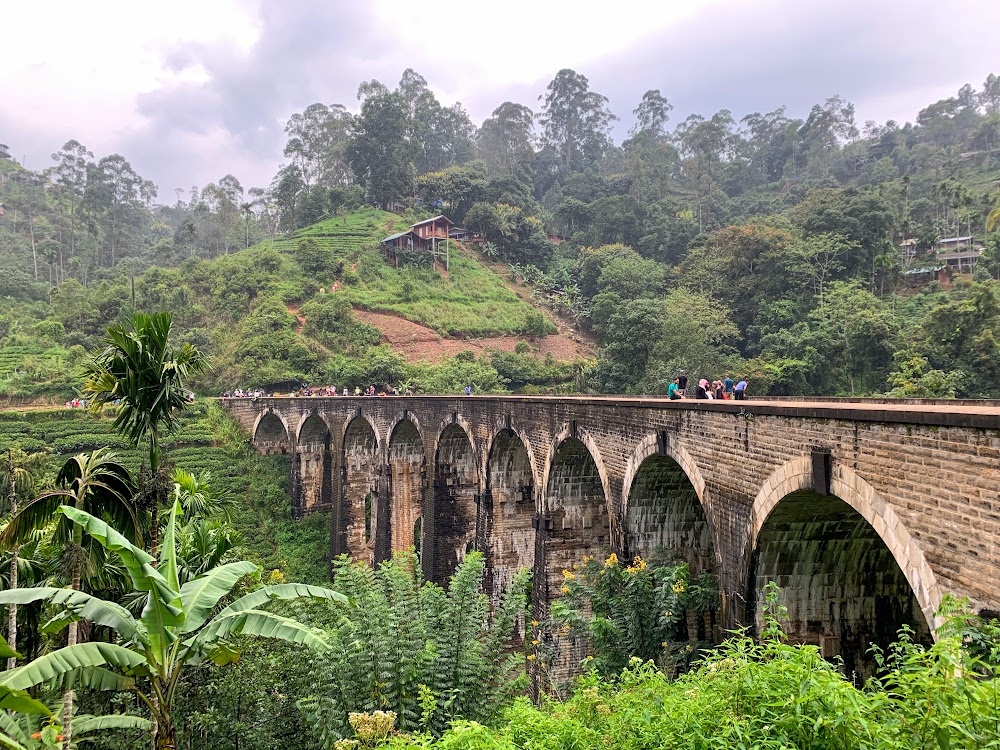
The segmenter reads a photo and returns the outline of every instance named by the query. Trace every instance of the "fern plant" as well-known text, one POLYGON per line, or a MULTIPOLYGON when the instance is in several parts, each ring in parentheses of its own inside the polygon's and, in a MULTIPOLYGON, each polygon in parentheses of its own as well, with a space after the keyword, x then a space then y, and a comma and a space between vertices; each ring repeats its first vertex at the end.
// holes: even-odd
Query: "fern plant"
POLYGON ((341 557, 335 564, 335 585, 357 603, 350 612, 344 611, 328 629, 329 652, 316 662, 316 693, 299 702, 300 710, 325 747, 354 733, 349 720, 352 713, 395 712, 397 729, 404 732, 420 730, 438 735, 454 719, 488 721, 526 685, 523 625, 531 576, 528 570, 518 573, 492 613, 488 597, 482 591, 484 563, 481 553, 470 553, 458 567, 447 589, 423 580, 413 551, 396 555, 376 570, 341 557))

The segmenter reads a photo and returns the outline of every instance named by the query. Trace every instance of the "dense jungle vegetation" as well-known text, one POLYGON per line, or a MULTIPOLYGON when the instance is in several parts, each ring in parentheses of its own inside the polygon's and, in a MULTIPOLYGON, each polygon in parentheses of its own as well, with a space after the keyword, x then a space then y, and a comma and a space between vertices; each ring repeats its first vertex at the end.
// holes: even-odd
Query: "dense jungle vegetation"
POLYGON ((738 115, 726 110, 672 122, 670 100, 660 90, 648 90, 633 112, 634 126, 621 144, 610 137, 617 115, 582 74, 560 70, 540 97, 538 111, 505 101, 477 128, 459 105, 443 106, 420 74, 408 69, 394 90, 373 79, 359 86, 360 112, 317 102, 288 119, 285 162, 269 186, 245 189, 233 174, 168 201, 119 154, 98 157, 74 140, 54 153, 52 167, 37 174, 0 161, 0 387, 6 395, 66 397, 70 370, 110 323, 134 309, 174 311, 176 331, 212 355, 215 368, 194 383, 205 392, 295 378, 326 383, 406 382, 424 391, 450 391, 473 381, 479 391, 556 389, 662 393, 678 367, 700 376, 747 375, 756 394, 987 396, 1000 394, 996 327, 1000 313, 1000 240, 996 231, 1000 173, 1000 81, 995 74, 919 111, 912 122, 857 122, 853 104, 833 95, 799 118, 784 109, 738 115), (522 335, 526 344, 516 354, 470 355, 423 367, 380 342, 379 330, 354 318, 352 308, 386 312, 419 322, 447 337, 522 335), (376 249, 380 237, 440 211, 488 239, 481 251, 457 251, 452 274, 436 273, 416 258, 393 270, 376 249), (539 309, 555 309, 600 345, 597 361, 562 362, 533 355, 533 341, 556 329, 539 309), (971 236, 986 249, 974 274, 906 273, 939 264, 933 251, 942 237, 971 236), (483 261, 505 262, 510 275, 537 290, 535 307, 519 299, 483 261), (915 256, 906 260, 898 245, 912 239, 915 256))

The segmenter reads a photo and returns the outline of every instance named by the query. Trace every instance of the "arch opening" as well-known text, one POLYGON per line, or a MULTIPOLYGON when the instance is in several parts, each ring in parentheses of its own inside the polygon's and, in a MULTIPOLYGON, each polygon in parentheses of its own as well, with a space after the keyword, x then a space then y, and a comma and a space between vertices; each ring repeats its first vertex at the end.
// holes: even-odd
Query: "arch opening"
MULTIPOLYGON (((650 561, 671 564, 686 563, 692 578, 704 573, 718 575, 712 530, 695 487, 681 466, 670 456, 655 453, 642 461, 635 475, 627 497, 626 528, 628 553, 650 561)), ((699 642, 719 640, 717 608, 712 607, 703 611, 688 610, 685 620, 688 641, 699 642)))
POLYGON ((475 549, 478 511, 478 474, 473 446, 466 432, 457 424, 450 424, 444 428, 439 438, 435 456, 434 475, 434 505, 433 524, 435 541, 432 579, 440 583, 444 582, 452 575, 470 547, 475 549))
POLYGON ((787 622, 782 623, 792 641, 818 645, 825 658, 841 657, 846 675, 864 679, 873 675, 877 667, 868 649, 874 644, 884 649, 897 639, 898 630, 905 625, 913 629, 915 641, 931 644, 931 632, 915 594, 889 548, 868 521, 840 497, 821 495, 807 488, 787 495, 775 506, 762 525, 751 562, 749 609, 758 631, 763 623, 764 604, 763 587, 771 580, 781 589, 780 601, 788 610, 787 622))
POLYGON ((488 457, 483 515, 484 523, 483 535, 486 554, 486 589, 496 601, 509 584, 519 568, 533 568, 535 558, 535 532, 533 528, 535 481, 527 448, 515 432, 506 428, 495 437, 488 457))
POLYGON ((376 434, 370 423, 363 418, 355 417, 348 425, 344 434, 343 447, 341 507, 343 548, 354 560, 372 562, 378 511, 377 488, 378 445, 376 434))
POLYGON ((265 454, 280 453, 287 453, 290 445, 289 435, 281 419, 272 412, 268 412, 258 421, 253 440, 255 448, 265 454))
POLYGON ((296 448, 297 481, 293 497, 293 509, 298 513, 330 509, 332 504, 332 464, 330 452, 331 435, 326 424, 319 416, 312 414, 302 423, 296 448))
MULTIPOLYGON (((610 526, 603 483, 597 463, 585 444, 577 438, 568 437, 558 447, 553 457, 549 471, 545 496, 546 509, 545 568, 544 592, 541 615, 546 618, 552 601, 561 594, 563 572, 582 562, 585 557, 603 558, 610 552, 610 526)), ((557 655, 552 667, 552 675, 558 679, 567 678, 585 656, 589 645, 585 638, 574 636, 565 639, 558 635, 552 635, 557 655)))
MULTIPOLYGON (((403 420, 396 425, 390 437, 388 451, 390 498, 388 523, 380 522, 377 527, 380 531, 387 528, 389 537, 387 548, 392 552, 401 551, 416 545, 414 531, 417 518, 423 515, 423 503, 424 455, 422 439, 417 427, 409 420, 403 420)), ((426 533, 426 529, 421 528, 421 534, 426 533)))

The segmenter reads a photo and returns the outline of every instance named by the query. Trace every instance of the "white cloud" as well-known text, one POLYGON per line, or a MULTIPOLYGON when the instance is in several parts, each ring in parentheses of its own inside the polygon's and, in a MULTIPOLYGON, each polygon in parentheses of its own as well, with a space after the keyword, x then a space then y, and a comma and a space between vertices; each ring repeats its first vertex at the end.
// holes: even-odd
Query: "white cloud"
POLYGON ((794 114, 836 92, 856 101, 858 120, 913 119, 918 109, 968 81, 978 86, 989 71, 988 41, 978 33, 949 36, 947 29, 985 29, 1000 26, 1000 4, 965 0, 886 0, 876 3, 848 0, 823 5, 792 0, 620 0, 614 4, 560 0, 510 0, 504 4, 441 0, 431 5, 404 0, 377 0, 360 4, 326 0, 176 0, 33 1, 4 7, 3 83, 0 92, 0 137, 34 169, 49 165, 48 154, 75 137, 99 155, 122 151, 142 174, 161 184, 161 200, 172 200, 173 187, 203 184, 232 171, 247 185, 267 183, 281 159, 282 124, 289 115, 316 101, 354 106, 357 82, 375 77, 392 86, 407 66, 423 74, 444 103, 461 100, 478 122, 506 98, 537 108, 537 98, 556 71, 569 66, 588 76, 596 89, 609 96, 624 129, 643 90, 659 87, 677 106, 676 117, 728 107, 737 115, 787 104, 794 114))

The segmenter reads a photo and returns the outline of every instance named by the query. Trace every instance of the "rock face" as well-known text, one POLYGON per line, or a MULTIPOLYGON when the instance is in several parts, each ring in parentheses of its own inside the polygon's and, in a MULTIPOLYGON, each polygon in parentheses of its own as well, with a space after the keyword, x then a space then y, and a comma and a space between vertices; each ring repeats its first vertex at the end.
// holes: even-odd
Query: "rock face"
POLYGON ((976 609, 1000 610, 1000 407, 984 405, 777 402, 703 402, 646 399, 474 397, 297 398, 224 401, 224 406, 251 434, 259 452, 288 453, 294 513, 330 512, 332 552, 375 563, 408 546, 417 546, 425 576, 444 582, 467 551, 476 548, 487 554, 487 587, 494 597, 521 566, 534 569, 534 607, 543 616, 559 590, 562 570, 588 556, 616 553, 624 560, 662 546, 672 550, 694 570, 716 572, 722 589, 718 626, 760 625, 764 583, 775 580, 788 611, 792 638, 818 644, 826 656, 842 656, 847 672, 868 673, 868 645, 887 643, 902 624, 911 626, 920 638, 929 639, 937 607, 946 591, 969 597, 976 609))

